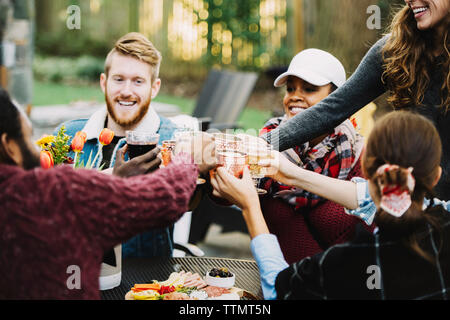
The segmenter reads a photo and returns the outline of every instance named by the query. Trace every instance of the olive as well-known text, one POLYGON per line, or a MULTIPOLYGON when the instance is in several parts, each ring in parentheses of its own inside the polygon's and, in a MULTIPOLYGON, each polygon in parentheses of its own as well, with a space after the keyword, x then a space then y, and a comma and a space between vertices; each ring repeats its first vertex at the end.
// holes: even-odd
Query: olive
POLYGON ((221 267, 220 269, 218 268, 212 268, 209 274, 212 277, 218 277, 222 278, 231 277, 234 275, 225 267, 221 267))
POLYGON ((215 268, 211 269, 211 270, 209 274, 212 277, 216 277, 220 276, 220 270, 216 268, 215 268))

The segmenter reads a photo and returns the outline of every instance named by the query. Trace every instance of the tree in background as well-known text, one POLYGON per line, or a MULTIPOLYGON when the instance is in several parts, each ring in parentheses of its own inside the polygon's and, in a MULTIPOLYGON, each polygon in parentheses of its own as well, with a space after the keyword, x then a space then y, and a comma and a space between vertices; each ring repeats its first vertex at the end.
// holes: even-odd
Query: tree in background
POLYGON ((199 16, 200 20, 206 21, 208 25, 208 49, 204 59, 208 66, 221 65, 233 65, 244 70, 258 70, 266 68, 272 65, 289 61, 291 53, 286 42, 287 38, 286 21, 287 16, 286 7, 286 1, 272 1, 250 0, 243 1, 227 0, 206 0, 208 14, 206 18, 199 16))

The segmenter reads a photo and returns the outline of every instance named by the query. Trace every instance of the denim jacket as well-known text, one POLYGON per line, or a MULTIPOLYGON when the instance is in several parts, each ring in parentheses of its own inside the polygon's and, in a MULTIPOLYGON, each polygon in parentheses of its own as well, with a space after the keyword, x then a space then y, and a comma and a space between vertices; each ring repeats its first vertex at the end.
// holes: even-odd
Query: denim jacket
MULTIPOLYGON (((171 256, 173 251, 172 234, 173 225, 162 229, 154 229, 136 236, 132 238, 122 245, 122 254, 123 258, 130 257, 142 257, 171 256)), ((91 160, 93 160, 99 149, 100 144, 98 137, 104 126, 107 115, 106 107, 97 111, 88 119, 78 119, 65 122, 58 127, 54 133, 56 135, 60 128, 64 125, 68 136, 74 137, 77 131, 84 131, 87 135, 87 140, 79 159, 86 164, 91 154, 91 160)), ((160 116, 150 107, 148 113, 141 121, 136 130, 154 131, 160 135, 159 146, 163 141, 172 139, 174 133, 177 128, 173 122, 166 118, 160 116)), ((112 155, 110 167, 114 166, 116 154, 117 150, 127 144, 124 137, 116 145, 112 155)), ((93 167, 98 168, 102 160, 102 154, 100 154, 93 167)), ((125 154, 125 160, 128 161, 128 154, 125 154)), ((74 155, 72 151, 70 155, 73 159, 74 155)), ((69 139, 70 144, 72 139, 69 139)))

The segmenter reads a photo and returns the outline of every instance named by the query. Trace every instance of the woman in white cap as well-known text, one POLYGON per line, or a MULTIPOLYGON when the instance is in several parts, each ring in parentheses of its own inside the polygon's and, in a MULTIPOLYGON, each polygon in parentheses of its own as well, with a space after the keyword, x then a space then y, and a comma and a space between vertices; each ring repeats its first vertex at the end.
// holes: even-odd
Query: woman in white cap
MULTIPOLYGON (((343 207, 320 197, 303 189, 284 185, 272 179, 262 180, 260 186, 268 191, 268 195, 260 199, 263 211, 271 232, 278 237, 285 258, 290 263, 325 250, 332 245, 350 240, 353 236, 357 224, 362 222, 356 217, 345 215, 343 207)), ((285 116, 270 119, 260 133, 269 132, 298 114, 314 106, 336 89, 342 86, 346 80, 345 69, 338 59, 329 53, 318 49, 307 49, 297 54, 292 60, 287 71, 279 76, 273 84, 277 87, 286 86, 286 91, 283 101, 285 116)), ((361 175, 359 159, 364 145, 363 138, 356 131, 351 121, 347 119, 332 130, 307 142, 284 151, 287 158, 299 167, 334 178, 349 180, 354 177, 361 175)))
POLYGON ((389 33, 377 42, 368 52, 354 73, 343 86, 339 88, 315 107, 303 112, 263 137, 280 150, 286 150, 322 134, 353 114, 384 93, 389 92, 389 100, 395 109, 410 110, 424 115, 435 124, 443 144, 443 155, 442 160, 443 174, 441 180, 434 190, 438 198, 450 201, 450 118, 449 114, 450 96, 450 0, 405 0, 405 6, 397 13, 392 22, 389 33))
MULTIPOLYGON (((216 194, 241 207, 252 240, 251 245, 252 253, 259 267, 264 299, 364 299, 449 299, 450 263, 450 216, 444 207, 429 205, 424 197, 430 197, 430 191, 437 182, 441 174, 440 160, 442 153, 441 142, 437 131, 431 122, 424 117, 410 112, 401 111, 388 114, 377 122, 368 139, 366 151, 362 157, 363 170, 369 181, 369 192, 376 206, 375 221, 378 227, 373 233, 358 227, 355 238, 348 242, 336 245, 323 252, 290 264, 285 261, 276 237, 270 233, 258 204, 258 196, 253 186, 249 171, 245 168, 242 180, 231 175, 223 168, 219 168, 210 180, 216 194), (406 137, 398 142, 398 136, 406 137)), ((350 182, 325 177, 296 167, 279 154, 280 162, 273 161, 272 177, 286 183, 318 190, 321 186, 309 181, 329 180, 322 189, 328 189, 321 194, 334 198, 331 185, 354 184, 350 182)), ((353 208, 357 207, 355 193, 351 191, 346 205, 353 208)), ((335 188, 334 193, 343 194, 342 190, 335 188)), ((340 189, 353 189, 345 186, 340 189)))

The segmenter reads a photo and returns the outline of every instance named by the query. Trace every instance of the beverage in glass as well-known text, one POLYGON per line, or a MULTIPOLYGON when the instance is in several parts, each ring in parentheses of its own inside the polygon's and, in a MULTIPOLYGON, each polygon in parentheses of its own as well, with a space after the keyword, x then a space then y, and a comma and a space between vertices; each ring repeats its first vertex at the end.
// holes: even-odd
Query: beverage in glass
POLYGON ((266 173, 266 168, 260 165, 261 160, 269 160, 271 157, 272 147, 269 145, 265 145, 252 144, 245 146, 247 147, 247 151, 249 162, 249 166, 250 172, 254 178, 261 178, 265 177, 266 173))
POLYGON ((159 141, 159 134, 153 133, 134 131, 126 131, 126 139, 128 147, 128 153, 131 160, 136 157, 144 154, 154 149, 157 145, 159 141))
POLYGON ((171 162, 173 151, 176 145, 176 140, 165 140, 164 142, 163 140, 161 152, 163 165, 165 167, 171 162))
POLYGON ((243 143, 242 139, 235 135, 228 134, 224 133, 213 133, 215 144, 216 153, 223 151, 237 151, 242 152, 242 143, 243 143))
POLYGON ((238 178, 242 177, 243 171, 245 167, 248 163, 248 158, 246 154, 242 152, 233 150, 224 150, 216 152, 217 161, 218 165, 223 167, 231 174, 238 178))
POLYGON ((250 173, 258 193, 259 194, 266 194, 267 192, 266 190, 258 188, 257 187, 261 178, 264 178, 267 173, 265 167, 260 165, 260 161, 267 159, 267 160, 271 159, 271 155, 273 148, 272 146, 264 142, 256 141, 249 141, 244 145, 244 149, 248 156, 248 162, 250 173))
MULTIPOLYGON (((195 141, 195 138, 201 136, 203 133, 199 131, 192 130, 187 128, 183 128, 178 130, 174 133, 175 141, 175 146, 180 143, 185 143, 189 144, 191 151, 197 146, 194 145, 195 141)), ((197 181, 197 185, 201 185, 206 183, 206 180, 198 176, 197 181)))

